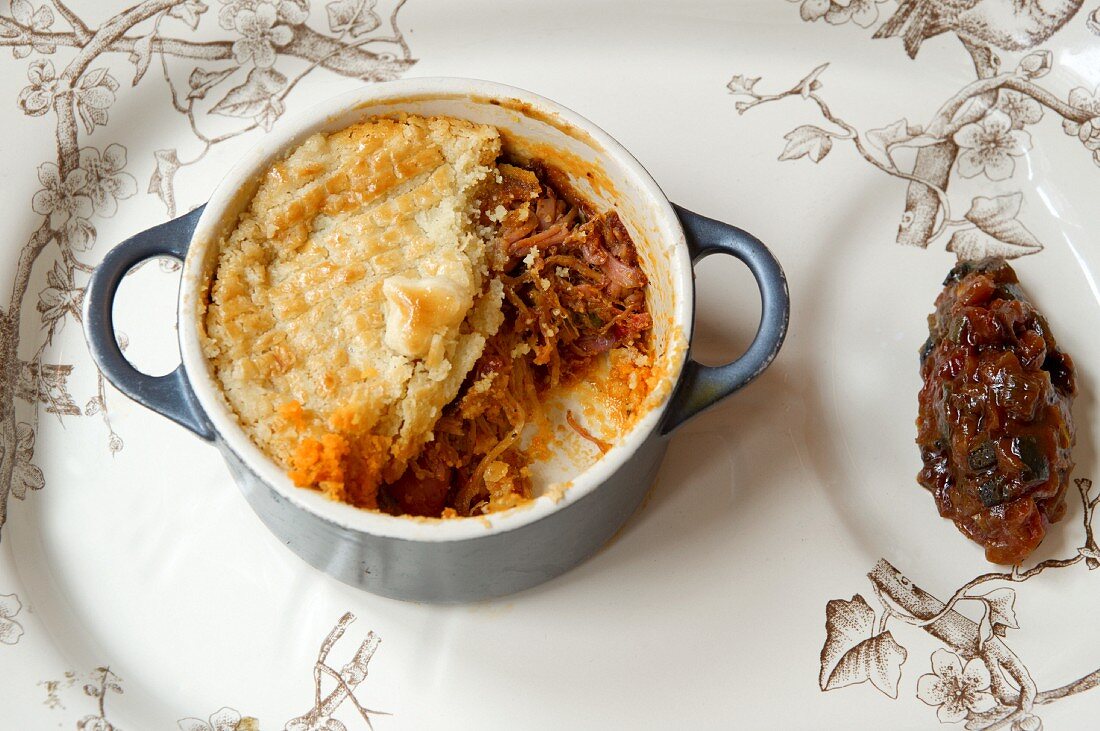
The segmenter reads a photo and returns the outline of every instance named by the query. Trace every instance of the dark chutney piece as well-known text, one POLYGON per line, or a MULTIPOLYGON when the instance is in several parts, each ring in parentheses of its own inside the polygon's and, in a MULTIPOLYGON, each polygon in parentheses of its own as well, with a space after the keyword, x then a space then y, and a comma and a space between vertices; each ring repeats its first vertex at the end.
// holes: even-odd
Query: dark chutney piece
POLYGON ((987 560, 1000 564, 1017 564, 1027 557, 1042 541, 1048 525, 1065 515, 1065 492, 1073 466, 1071 451, 1076 439, 1070 409, 1076 389, 1073 361, 1060 351, 1046 321, 1021 292, 1015 271, 1001 258, 961 263, 951 270, 936 301, 936 312, 928 318, 930 335, 920 352, 923 386, 919 395, 918 438, 923 464, 917 480, 934 495, 940 515, 953 520, 960 531, 984 547, 987 560))

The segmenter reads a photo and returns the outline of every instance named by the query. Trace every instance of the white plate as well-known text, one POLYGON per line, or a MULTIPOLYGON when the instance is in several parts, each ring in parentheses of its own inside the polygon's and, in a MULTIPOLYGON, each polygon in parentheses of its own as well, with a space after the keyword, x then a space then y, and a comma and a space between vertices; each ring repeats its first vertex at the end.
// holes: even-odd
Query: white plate
MULTIPOLYGON (((783 2, 407 2, 392 25, 393 1, 284 0, 275 15, 249 0, 153 2, 169 14, 135 24, 121 2, 0 3, 0 36, 16 22, 36 34, 0 74, 0 158, 7 247, 0 260, 4 307, 0 327, 0 469, 14 469, 0 551, 0 728, 243 729, 285 729, 366 727, 355 705, 392 715, 371 715, 375 729, 699 727, 927 728, 966 717, 971 728, 1082 728, 1100 712, 1100 627, 1090 618, 1100 587, 1083 554, 1086 520, 1079 496, 1032 560, 1070 559, 1015 583, 996 578, 976 584, 943 623, 921 628, 896 615, 941 600, 992 568, 936 511, 914 479, 919 463, 913 425, 924 318, 952 261, 947 241, 991 242, 964 217, 978 196, 977 218, 1005 241, 1043 246, 1018 262, 1020 277, 1080 366, 1076 478, 1099 478, 1094 435, 1100 261, 1095 210, 1100 173, 1077 125, 1062 120, 1100 92, 1100 22, 1094 0, 981 0, 953 14, 911 61, 898 38, 871 38, 898 6, 866 0, 783 2), (88 267, 128 234, 201 203, 225 170, 269 125, 323 97, 393 73, 481 77, 525 87, 564 103, 604 127, 642 160, 675 202, 751 230, 771 246, 788 270, 794 308, 787 346, 765 377, 677 433, 650 500, 613 543, 575 571, 536 589, 492 603, 445 608, 398 603, 357 592, 305 566, 258 524, 214 450, 102 385, 86 353, 76 314, 88 267), (883 170, 882 139, 925 131, 946 101, 982 90, 957 30, 977 45, 1005 29, 1034 30, 1018 51, 997 49, 1001 73, 1028 72, 1013 82, 1043 102, 1015 107, 1016 120, 1043 115, 1010 135, 995 112, 971 106, 979 127, 958 131, 963 160, 945 172, 951 221, 926 249, 895 244, 908 182, 883 170), (997 675, 1028 689, 1024 703, 988 709, 997 675), (54 80, 78 58, 91 59, 76 82, 71 117, 54 80), (80 171, 59 182, 54 171, 74 162, 104 183, 96 207, 80 171), (34 235, 51 222, 67 232, 66 255, 54 240, 34 256, 34 235), (796 92, 738 113, 754 97, 726 89, 735 74, 759 96, 796 92), (354 702, 320 664, 350 677, 354 702), (992 142, 978 159, 969 147, 983 136, 992 142), (197 134, 226 140, 205 149, 197 134), (854 132, 878 168, 856 151, 854 132)), ((733 356, 753 334, 758 308, 748 274, 732 263, 712 260, 701 267, 696 355, 712 363, 733 356)), ((149 265, 128 280, 117 318, 136 362, 161 373, 174 366, 174 274, 149 265)), ((898 148, 897 172, 913 171, 913 150, 898 148)))

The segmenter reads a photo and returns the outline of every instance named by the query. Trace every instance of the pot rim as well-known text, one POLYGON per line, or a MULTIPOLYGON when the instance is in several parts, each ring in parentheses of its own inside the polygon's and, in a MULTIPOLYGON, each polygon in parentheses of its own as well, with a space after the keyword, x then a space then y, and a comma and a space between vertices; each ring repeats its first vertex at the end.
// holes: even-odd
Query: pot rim
POLYGON ((332 97, 280 125, 244 154, 215 188, 197 225, 182 270, 178 313, 180 353, 191 387, 224 446, 229 449, 273 491, 296 506, 338 526, 370 535, 415 541, 438 542, 474 539, 521 528, 563 509, 597 489, 625 464, 658 427, 686 362, 694 308, 692 266, 682 226, 666 196, 642 165, 617 141, 594 123, 560 104, 523 89, 485 80, 445 77, 421 77, 373 84, 332 97), (239 192, 275 157, 352 110, 381 103, 456 97, 477 105, 503 100, 526 111, 519 116, 548 121, 565 129, 577 130, 626 176, 634 189, 643 193, 660 226, 653 236, 667 241, 674 294, 671 339, 679 328, 683 347, 672 347, 661 398, 603 456, 573 479, 557 496, 542 495, 523 506, 475 518, 439 519, 393 516, 330 500, 316 491, 296 487, 283 470, 255 445, 239 425, 215 382, 202 351, 198 317, 200 297, 205 285, 204 262, 208 248, 217 245, 225 212, 238 201, 239 192))

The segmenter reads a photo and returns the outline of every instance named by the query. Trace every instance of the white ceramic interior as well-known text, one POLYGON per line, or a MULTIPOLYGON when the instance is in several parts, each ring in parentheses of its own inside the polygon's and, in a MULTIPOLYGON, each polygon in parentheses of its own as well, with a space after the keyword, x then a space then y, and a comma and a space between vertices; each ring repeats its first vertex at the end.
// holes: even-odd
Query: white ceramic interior
POLYGON ((194 234, 183 270, 178 314, 182 360, 198 398, 225 445, 286 499, 339 525, 373 534, 422 541, 449 541, 483 536, 488 531, 506 531, 528 524, 590 493, 627 461, 657 425, 685 360, 693 310, 692 270, 680 224, 665 195, 637 160, 599 127, 570 110, 525 90, 485 81, 449 78, 416 78, 371 85, 333 98, 282 124, 243 157, 213 192, 194 234), (331 501, 317 492, 296 487, 281 468, 258 449, 242 431, 212 377, 200 346, 199 315, 202 297, 216 254, 219 240, 249 201, 259 176, 269 164, 314 133, 342 129, 372 115, 401 113, 447 115, 496 126, 514 143, 552 149, 581 160, 611 185, 593 185, 583 176, 570 174, 571 182, 585 197, 607 208, 616 208, 633 236, 650 282, 649 306, 654 318, 654 351, 666 383, 652 392, 643 414, 604 456, 580 471, 561 462, 555 476, 570 487, 553 495, 542 494, 527 506, 475 519, 429 520, 396 517, 331 501))

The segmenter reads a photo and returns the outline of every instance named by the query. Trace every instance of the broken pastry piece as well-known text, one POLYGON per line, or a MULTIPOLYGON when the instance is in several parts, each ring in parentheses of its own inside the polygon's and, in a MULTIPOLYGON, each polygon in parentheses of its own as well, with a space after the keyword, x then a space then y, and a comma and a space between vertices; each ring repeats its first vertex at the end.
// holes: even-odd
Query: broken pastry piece
POLYGON ((444 405, 451 401, 502 319, 500 282, 487 277, 486 242, 475 232, 477 193, 494 173, 501 141, 495 128, 452 119, 408 117, 400 120, 374 119, 336 133, 313 135, 266 173, 250 205, 222 245, 205 318, 205 349, 221 388, 249 437, 290 472, 297 485, 316 485, 333 498, 365 507, 377 507, 377 488, 386 472, 399 474, 428 437, 444 405))

